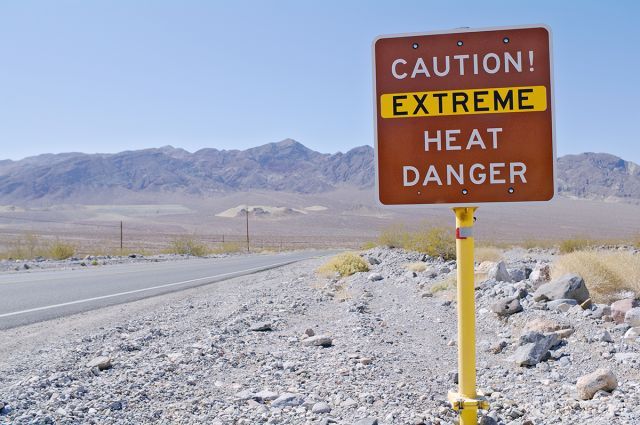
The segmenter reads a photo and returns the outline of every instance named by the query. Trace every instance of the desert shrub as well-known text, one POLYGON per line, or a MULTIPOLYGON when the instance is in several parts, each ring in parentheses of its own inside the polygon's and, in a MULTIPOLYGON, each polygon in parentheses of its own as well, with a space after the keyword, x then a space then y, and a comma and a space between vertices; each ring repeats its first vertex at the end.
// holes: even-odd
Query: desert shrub
POLYGON ((560 252, 564 254, 573 252, 577 251, 581 251, 591 247, 595 243, 585 238, 574 238, 570 239, 567 239, 560 242, 559 247, 560 252))
POLYGON ((363 243, 361 247, 362 250, 368 250, 377 247, 378 245, 379 244, 374 241, 368 241, 364 243, 363 243))
POLYGON ((50 258, 57 260, 63 260, 71 257, 75 254, 76 248, 70 243, 58 240, 54 240, 49 247, 48 252, 50 258))
POLYGON ((394 225, 384 230, 379 237, 379 244, 392 248, 402 248, 428 254, 428 255, 440 257, 446 260, 455 259, 456 252, 455 239, 453 232, 442 227, 426 227, 422 230, 415 232, 409 232, 401 225, 394 225))
POLYGON ((172 240, 170 248, 170 252, 176 254, 199 256, 201 257, 207 255, 208 249, 206 245, 198 241, 194 238, 185 236, 172 240))
POLYGON ((415 272, 421 272, 425 271, 427 267, 426 263, 422 262, 418 261, 420 262, 415 262, 407 264, 406 266, 407 270, 415 272))
POLYGON ((407 243, 403 248, 425 253, 431 256, 443 258, 445 260, 451 260, 456 258, 456 249, 455 238, 453 232, 441 227, 432 227, 422 231, 410 234, 407 239, 407 243))
POLYGON ((391 248, 403 248, 407 242, 408 234, 403 225, 399 224, 395 224, 384 229, 381 233, 378 239, 378 244, 384 246, 391 248))
POLYGON ((4 253, 4 257, 16 259, 31 259, 39 256, 46 257, 48 254, 46 245, 40 236, 34 233, 25 233, 14 238, 7 243, 7 248, 4 253))
POLYGON ((318 268, 317 272, 322 275, 329 276, 337 273, 340 277, 349 276, 358 272, 365 272, 369 270, 368 264, 358 254, 350 252, 345 253, 333 257, 329 261, 318 268))
POLYGON ((428 290, 430 293, 435 294, 439 292, 451 290, 455 289, 457 286, 457 278, 454 274, 446 277, 442 280, 435 282, 428 290))
POLYGON ((477 247, 474 253, 475 261, 480 263, 484 261, 489 261, 496 262, 502 260, 502 252, 500 249, 493 247, 477 247))
POLYGON ((234 253, 246 251, 246 244, 239 242, 223 242, 220 246, 210 251, 215 254, 230 253, 234 253))
POLYGON ((588 288, 592 298, 596 302, 609 303, 619 298, 622 291, 633 291, 636 297, 640 297, 640 255, 629 252, 615 251, 576 251, 559 257, 553 265, 552 270, 552 278, 557 278, 568 273, 577 274, 583 278, 588 288))

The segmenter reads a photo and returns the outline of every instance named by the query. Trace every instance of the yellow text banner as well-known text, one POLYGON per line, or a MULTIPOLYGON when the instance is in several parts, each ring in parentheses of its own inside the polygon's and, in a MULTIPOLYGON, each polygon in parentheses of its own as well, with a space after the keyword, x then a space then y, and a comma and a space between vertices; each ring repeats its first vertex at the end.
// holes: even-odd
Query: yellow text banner
POLYGON ((528 86, 525 87, 483 88, 474 89, 439 91, 383 94, 380 100, 380 110, 382 118, 402 118, 459 115, 501 113, 528 112, 545 111, 547 107, 546 86, 528 86))

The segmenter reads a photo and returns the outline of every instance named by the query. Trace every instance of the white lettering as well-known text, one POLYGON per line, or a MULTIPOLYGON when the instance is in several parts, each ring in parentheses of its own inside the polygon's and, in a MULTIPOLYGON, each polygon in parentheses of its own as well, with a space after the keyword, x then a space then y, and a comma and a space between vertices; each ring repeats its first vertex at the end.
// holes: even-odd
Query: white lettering
POLYGON ((487 148, 486 147, 478 130, 477 129, 473 129, 467 145, 466 150, 470 150, 472 146, 479 145, 483 150, 487 148))
POLYGON ((464 164, 459 164, 458 170, 457 174, 453 166, 448 164, 446 168, 447 180, 447 185, 451 186, 452 182, 452 175, 457 180, 458 184, 464 184, 463 165, 464 164))
POLYGON ((527 181, 524 175, 526 171, 527 168, 525 164, 521 162, 513 162, 515 163, 510 163, 510 183, 515 183, 515 176, 521 177, 520 178, 521 182, 523 183, 527 183, 527 181), (518 168, 518 170, 515 169, 518 168))
POLYGON ((460 130, 446 130, 445 133, 445 150, 461 150, 461 146, 452 146, 451 143, 456 141, 458 139, 453 135, 460 134, 460 130))
POLYGON ((491 163, 489 164, 490 176, 490 184, 502 184, 506 183, 506 180, 502 179, 497 179, 496 176, 500 175, 500 170, 497 169, 498 167, 501 168, 505 166, 505 163, 491 163))
POLYGON ((432 181, 437 183, 440 186, 442 186, 442 182, 440 178, 434 165, 430 165, 428 169, 423 182, 423 186, 427 186, 428 183, 432 181))
POLYGON ((427 77, 431 77, 425 63, 423 59, 422 58, 418 58, 414 67, 411 77, 413 79, 418 74, 423 74, 427 77))
POLYGON ((401 59, 396 59, 392 64, 392 75, 397 79, 402 79, 406 78, 408 74, 406 72, 401 74, 397 74, 397 65, 400 64, 406 65, 407 61, 403 59, 399 58, 401 59))
POLYGON ((522 72, 522 55, 520 51, 517 51, 515 60, 513 57, 510 53, 506 52, 505 52, 504 56, 505 62, 505 73, 510 73, 509 64, 513 65, 513 68, 518 72, 522 72))
POLYGON ((477 184, 483 184, 486 179, 486 174, 484 173, 479 173, 477 179, 474 174, 475 170, 479 169, 480 170, 485 170, 485 169, 484 165, 480 164, 473 164, 470 168, 469 172, 470 174, 470 179, 472 183, 477 184))
POLYGON ((429 143, 436 143, 437 145, 437 150, 440 151, 442 147, 441 143, 442 141, 441 135, 441 131, 437 129, 437 136, 434 138, 429 138, 429 131, 425 130, 424 134, 425 142, 425 151, 429 151, 429 143))
POLYGON ((464 70, 464 60, 469 58, 469 55, 455 55, 454 58, 455 59, 459 61, 459 72, 461 76, 464 75, 465 75, 464 70))
POLYGON ((442 77, 445 76, 449 74, 450 66, 450 60, 449 56, 445 56, 445 67, 444 71, 440 72, 439 73, 438 65, 438 61, 437 57, 433 57, 433 70, 436 76, 442 77))
POLYGON ((484 71, 490 74, 494 74, 498 72, 500 69, 500 59, 498 55, 494 53, 490 53, 486 55, 485 55, 483 59, 483 65, 484 71), (494 59, 496 65, 492 68, 489 67, 488 63, 490 59, 494 59))
POLYGON ((412 166, 403 166, 403 184, 405 187, 412 186, 416 185, 418 183, 419 179, 419 172, 417 168, 412 166), (409 181, 408 176, 409 172, 410 172, 414 173, 415 177, 412 181, 409 181))
POLYGON ((498 140, 497 133, 498 133, 502 132, 502 128, 487 128, 487 132, 492 133, 492 137, 493 147, 495 149, 497 149, 498 140))

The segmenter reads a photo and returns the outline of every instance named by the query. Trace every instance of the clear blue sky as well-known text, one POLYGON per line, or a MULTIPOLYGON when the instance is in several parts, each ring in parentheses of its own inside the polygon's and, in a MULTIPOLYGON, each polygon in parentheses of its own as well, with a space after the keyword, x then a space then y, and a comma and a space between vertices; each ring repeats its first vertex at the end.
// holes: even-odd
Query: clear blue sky
POLYGON ((322 152, 343 151, 358 145, 373 144, 370 46, 373 38, 381 34, 437 30, 464 26, 479 27, 546 22, 554 31, 558 154, 588 151, 609 152, 640 163, 639 113, 637 107, 640 96, 640 47, 639 5, 638 1, 326 1, 116 1, 56 1, 4 0, 0 4, 0 158, 16 159, 44 152, 113 152, 172 144, 193 151, 203 147, 241 149, 290 137, 322 152))

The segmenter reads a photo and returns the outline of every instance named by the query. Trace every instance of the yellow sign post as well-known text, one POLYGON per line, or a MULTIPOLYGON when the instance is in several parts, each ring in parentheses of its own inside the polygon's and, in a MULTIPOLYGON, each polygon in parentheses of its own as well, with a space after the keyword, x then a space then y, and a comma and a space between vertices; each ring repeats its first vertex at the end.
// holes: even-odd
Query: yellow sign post
POLYGON ((459 388, 458 392, 450 391, 448 397, 454 410, 460 412, 460 425, 477 425, 477 409, 488 410, 488 401, 476 391, 476 357, 475 334, 475 303, 474 280, 474 245, 473 228, 475 207, 457 207, 452 209, 456 216, 456 246, 457 268, 457 298, 458 320, 458 378, 459 388))
POLYGON ((488 410, 489 403, 476 389, 476 362, 473 221, 477 205, 498 202, 538 202, 551 200, 556 192, 556 173, 551 42, 551 30, 543 25, 477 29, 460 29, 447 31, 379 36, 373 42, 373 60, 376 185, 380 205, 452 205, 456 216, 457 283, 459 389, 448 393, 453 410, 460 412, 460 425, 477 425, 479 410, 488 410))

